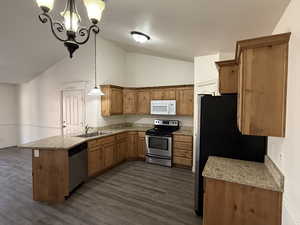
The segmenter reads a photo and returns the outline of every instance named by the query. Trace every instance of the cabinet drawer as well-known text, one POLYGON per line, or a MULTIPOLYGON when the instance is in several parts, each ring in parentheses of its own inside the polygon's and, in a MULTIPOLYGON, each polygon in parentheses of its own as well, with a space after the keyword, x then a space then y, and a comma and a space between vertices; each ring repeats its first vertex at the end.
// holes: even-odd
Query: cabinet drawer
POLYGON ((192 151, 193 147, 193 146, 192 142, 174 142, 174 148, 186 150, 192 151))
POLYGON ((118 140, 125 139, 128 137, 128 133, 126 132, 124 133, 123 133, 116 135, 116 139, 118 140))
POLYGON ((188 159, 192 159, 193 153, 192 151, 177 149, 175 149, 173 150, 173 154, 175 157, 179 157, 188 159))
POLYGON ((138 132, 138 136, 142 138, 146 137, 145 136, 145 132, 138 132))
POLYGON ((103 145, 112 144, 114 144, 115 138, 115 136, 108 136, 110 137, 105 137, 100 139, 100 143, 103 145))
POLYGON ((89 141, 88 143, 88 147, 89 149, 97 146, 98 144, 96 140, 92 140, 94 141, 89 141))
POLYGON ((193 138, 192 136, 180 135, 174 135, 174 141, 177 142, 191 142, 192 144, 193 138))
POLYGON ((94 147, 89 147, 88 150, 90 152, 97 151, 102 148, 99 146, 92 146, 94 147))
POLYGON ((192 165, 192 159, 182 158, 184 157, 178 157, 174 156, 173 159, 173 163, 179 165, 188 166, 186 167, 191 167, 192 165))

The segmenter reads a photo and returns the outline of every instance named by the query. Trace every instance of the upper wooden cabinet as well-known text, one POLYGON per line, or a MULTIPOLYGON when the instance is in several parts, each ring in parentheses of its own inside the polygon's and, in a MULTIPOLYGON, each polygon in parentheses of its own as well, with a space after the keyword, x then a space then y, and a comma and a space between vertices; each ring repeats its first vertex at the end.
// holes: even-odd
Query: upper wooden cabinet
POLYGON ((230 94, 237 93, 238 89, 238 65, 237 65, 235 60, 229 60, 225 61, 222 61, 216 62, 219 72, 219 92, 222 94, 230 94))
POLYGON ((176 104, 177 110, 176 114, 182 116, 191 116, 193 115, 194 103, 194 88, 192 87, 184 87, 180 88, 177 88, 176 91, 176 104))
POLYGON ((126 114, 136 114, 137 110, 137 91, 134 89, 129 89, 125 88, 123 91, 123 113, 126 114))
POLYGON ((102 116, 108 116, 126 114, 134 114, 149 115, 150 113, 151 100, 176 100, 177 108, 177 115, 182 116, 193 116, 193 104, 194 92, 193 85, 168 86, 162 87, 131 88, 125 88, 112 85, 104 85, 100 87, 106 96, 101 96, 101 110, 102 116))
POLYGON ((117 86, 109 85, 108 85, 101 86, 101 89, 105 95, 103 96, 101 96, 101 111, 103 116, 105 116, 118 115, 123 114, 123 88, 117 86))
POLYGON ((239 65, 238 100, 238 125, 241 132, 247 135, 270 136, 285 137, 286 111, 286 98, 288 58, 288 44, 290 37, 290 33, 284 34, 248 40, 237 42, 237 57, 239 65))
POLYGON ((151 100, 175 100, 176 98, 175 88, 156 88, 151 90, 151 100))
POLYGON ((137 109, 136 113, 139 114, 150 114, 150 90, 144 89, 146 90, 138 90, 137 93, 137 109))

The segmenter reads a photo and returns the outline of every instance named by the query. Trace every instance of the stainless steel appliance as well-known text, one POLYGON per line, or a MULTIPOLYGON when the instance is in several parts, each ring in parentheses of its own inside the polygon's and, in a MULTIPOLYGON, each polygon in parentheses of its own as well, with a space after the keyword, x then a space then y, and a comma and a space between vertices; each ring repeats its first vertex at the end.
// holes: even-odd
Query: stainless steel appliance
POLYGON ((146 156, 146 162, 171 167, 172 165, 172 134, 173 132, 178 130, 179 128, 179 121, 177 120, 155 120, 154 123, 154 128, 146 131, 146 147, 147 151, 146 156))
POLYGON ((151 103, 151 114, 154 115, 176 115, 176 100, 152 100, 151 103))
POLYGON ((69 150, 69 192, 72 192, 77 187, 85 181, 86 181, 88 175, 87 172, 87 145, 88 144, 84 143, 82 144, 77 146, 69 150))

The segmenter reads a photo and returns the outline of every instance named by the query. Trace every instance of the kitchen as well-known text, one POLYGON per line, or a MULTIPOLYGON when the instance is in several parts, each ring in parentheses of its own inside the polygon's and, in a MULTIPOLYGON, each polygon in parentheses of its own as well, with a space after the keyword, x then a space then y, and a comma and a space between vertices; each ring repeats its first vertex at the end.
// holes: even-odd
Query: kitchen
MULTIPOLYGON (((291 0, 282 17, 278 16, 273 28, 267 34, 235 36, 228 52, 223 52, 198 55, 194 52, 192 61, 183 56, 174 57, 174 52, 155 54, 137 48, 155 48, 157 37, 149 33, 151 39, 143 45, 137 44, 134 50, 98 36, 96 48, 92 40, 75 52, 72 59, 66 57, 19 84, 0 84, 3 102, 7 102, 2 113, 1 144, 0 158, 2 195, 0 222, 4 224, 152 224, 201 224, 202 218, 195 214, 195 183, 203 175, 197 169, 199 130, 201 110, 201 95, 206 94, 222 98, 238 93, 240 99, 232 106, 242 105, 242 109, 233 106, 232 120, 243 134, 267 137, 263 154, 265 163, 241 165, 236 161, 221 161, 217 158, 210 158, 203 174, 206 186, 206 205, 210 205, 203 217, 203 224, 227 224, 231 220, 221 215, 231 215, 231 210, 226 210, 226 199, 222 202, 224 184, 229 190, 235 188, 237 194, 240 188, 246 197, 249 185, 251 191, 264 190, 250 206, 251 215, 266 215, 248 218, 248 223, 256 225, 273 217, 272 224, 284 224, 297 224, 297 194, 292 188, 297 186, 293 173, 297 168, 293 142, 298 138, 294 133, 297 123, 296 111, 297 81, 294 75, 297 67, 296 58, 297 27, 288 19, 298 4, 291 0), (85 168, 89 178, 80 186, 69 187, 73 180, 67 164, 71 161, 73 147, 85 150, 88 164, 85 168), (165 129, 172 133, 172 155, 153 157, 148 146, 157 144, 157 138, 151 142, 147 137, 155 125, 155 132, 164 133, 165 129), (251 88, 254 93, 267 83, 274 88, 258 99, 255 94, 249 104, 249 86, 241 86, 239 79, 241 64, 245 65, 245 82, 254 70, 258 74, 251 88), (175 103, 176 115, 157 115, 162 113, 151 113, 156 104, 167 104, 171 107, 175 103), (247 64, 251 61, 252 54, 265 64, 247 70, 247 64), (235 179, 234 173, 245 166, 247 180, 235 179), (105 95, 98 97, 87 95, 96 84, 105 95), (277 210, 265 210, 271 207, 258 207, 266 197, 276 203, 269 203, 277 210), (214 221, 210 216, 213 209, 223 221, 214 221), (261 79, 269 70, 277 79, 261 79), (274 55, 269 55, 263 52, 264 47, 274 49, 274 55), (256 37, 268 36, 255 47, 256 37), (95 137, 75 137, 84 134, 85 125, 87 134, 95 137), (215 194, 220 206, 216 211, 214 199, 215 194), (225 168, 230 172, 223 174, 215 173, 225 168), (93 69, 95 58, 98 72, 93 69), (72 111, 76 117, 67 117, 72 111), (228 183, 243 185, 231 187, 228 183), (79 110, 70 110, 76 106, 79 110), (268 213, 276 216, 267 217, 268 213)), ((53 45, 66 56, 66 49, 53 40, 53 45)), ((50 36, 48 26, 38 24, 38 29, 44 29, 45 36, 50 36)), ((117 7, 112 1, 107 3, 108 7, 117 7)), ((234 209, 238 212, 240 205, 235 203, 234 209)), ((84 169, 74 173, 75 177, 81 173, 84 169)), ((129 32, 127 37, 134 44, 129 32)), ((241 220, 236 224, 248 224, 241 220)))

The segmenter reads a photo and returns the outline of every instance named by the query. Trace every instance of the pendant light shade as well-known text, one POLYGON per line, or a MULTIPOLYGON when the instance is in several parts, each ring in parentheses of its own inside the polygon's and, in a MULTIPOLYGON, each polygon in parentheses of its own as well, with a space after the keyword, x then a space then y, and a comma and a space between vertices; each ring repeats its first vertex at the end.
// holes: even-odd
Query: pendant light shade
POLYGON ((100 88, 96 87, 95 87, 89 91, 88 95, 91 96, 104 96, 104 94, 101 90, 100 88))
POLYGON ((104 1, 102 0, 84 0, 85 5, 87 9, 89 19, 93 22, 94 20, 98 22, 101 20, 102 14, 106 6, 104 1))

